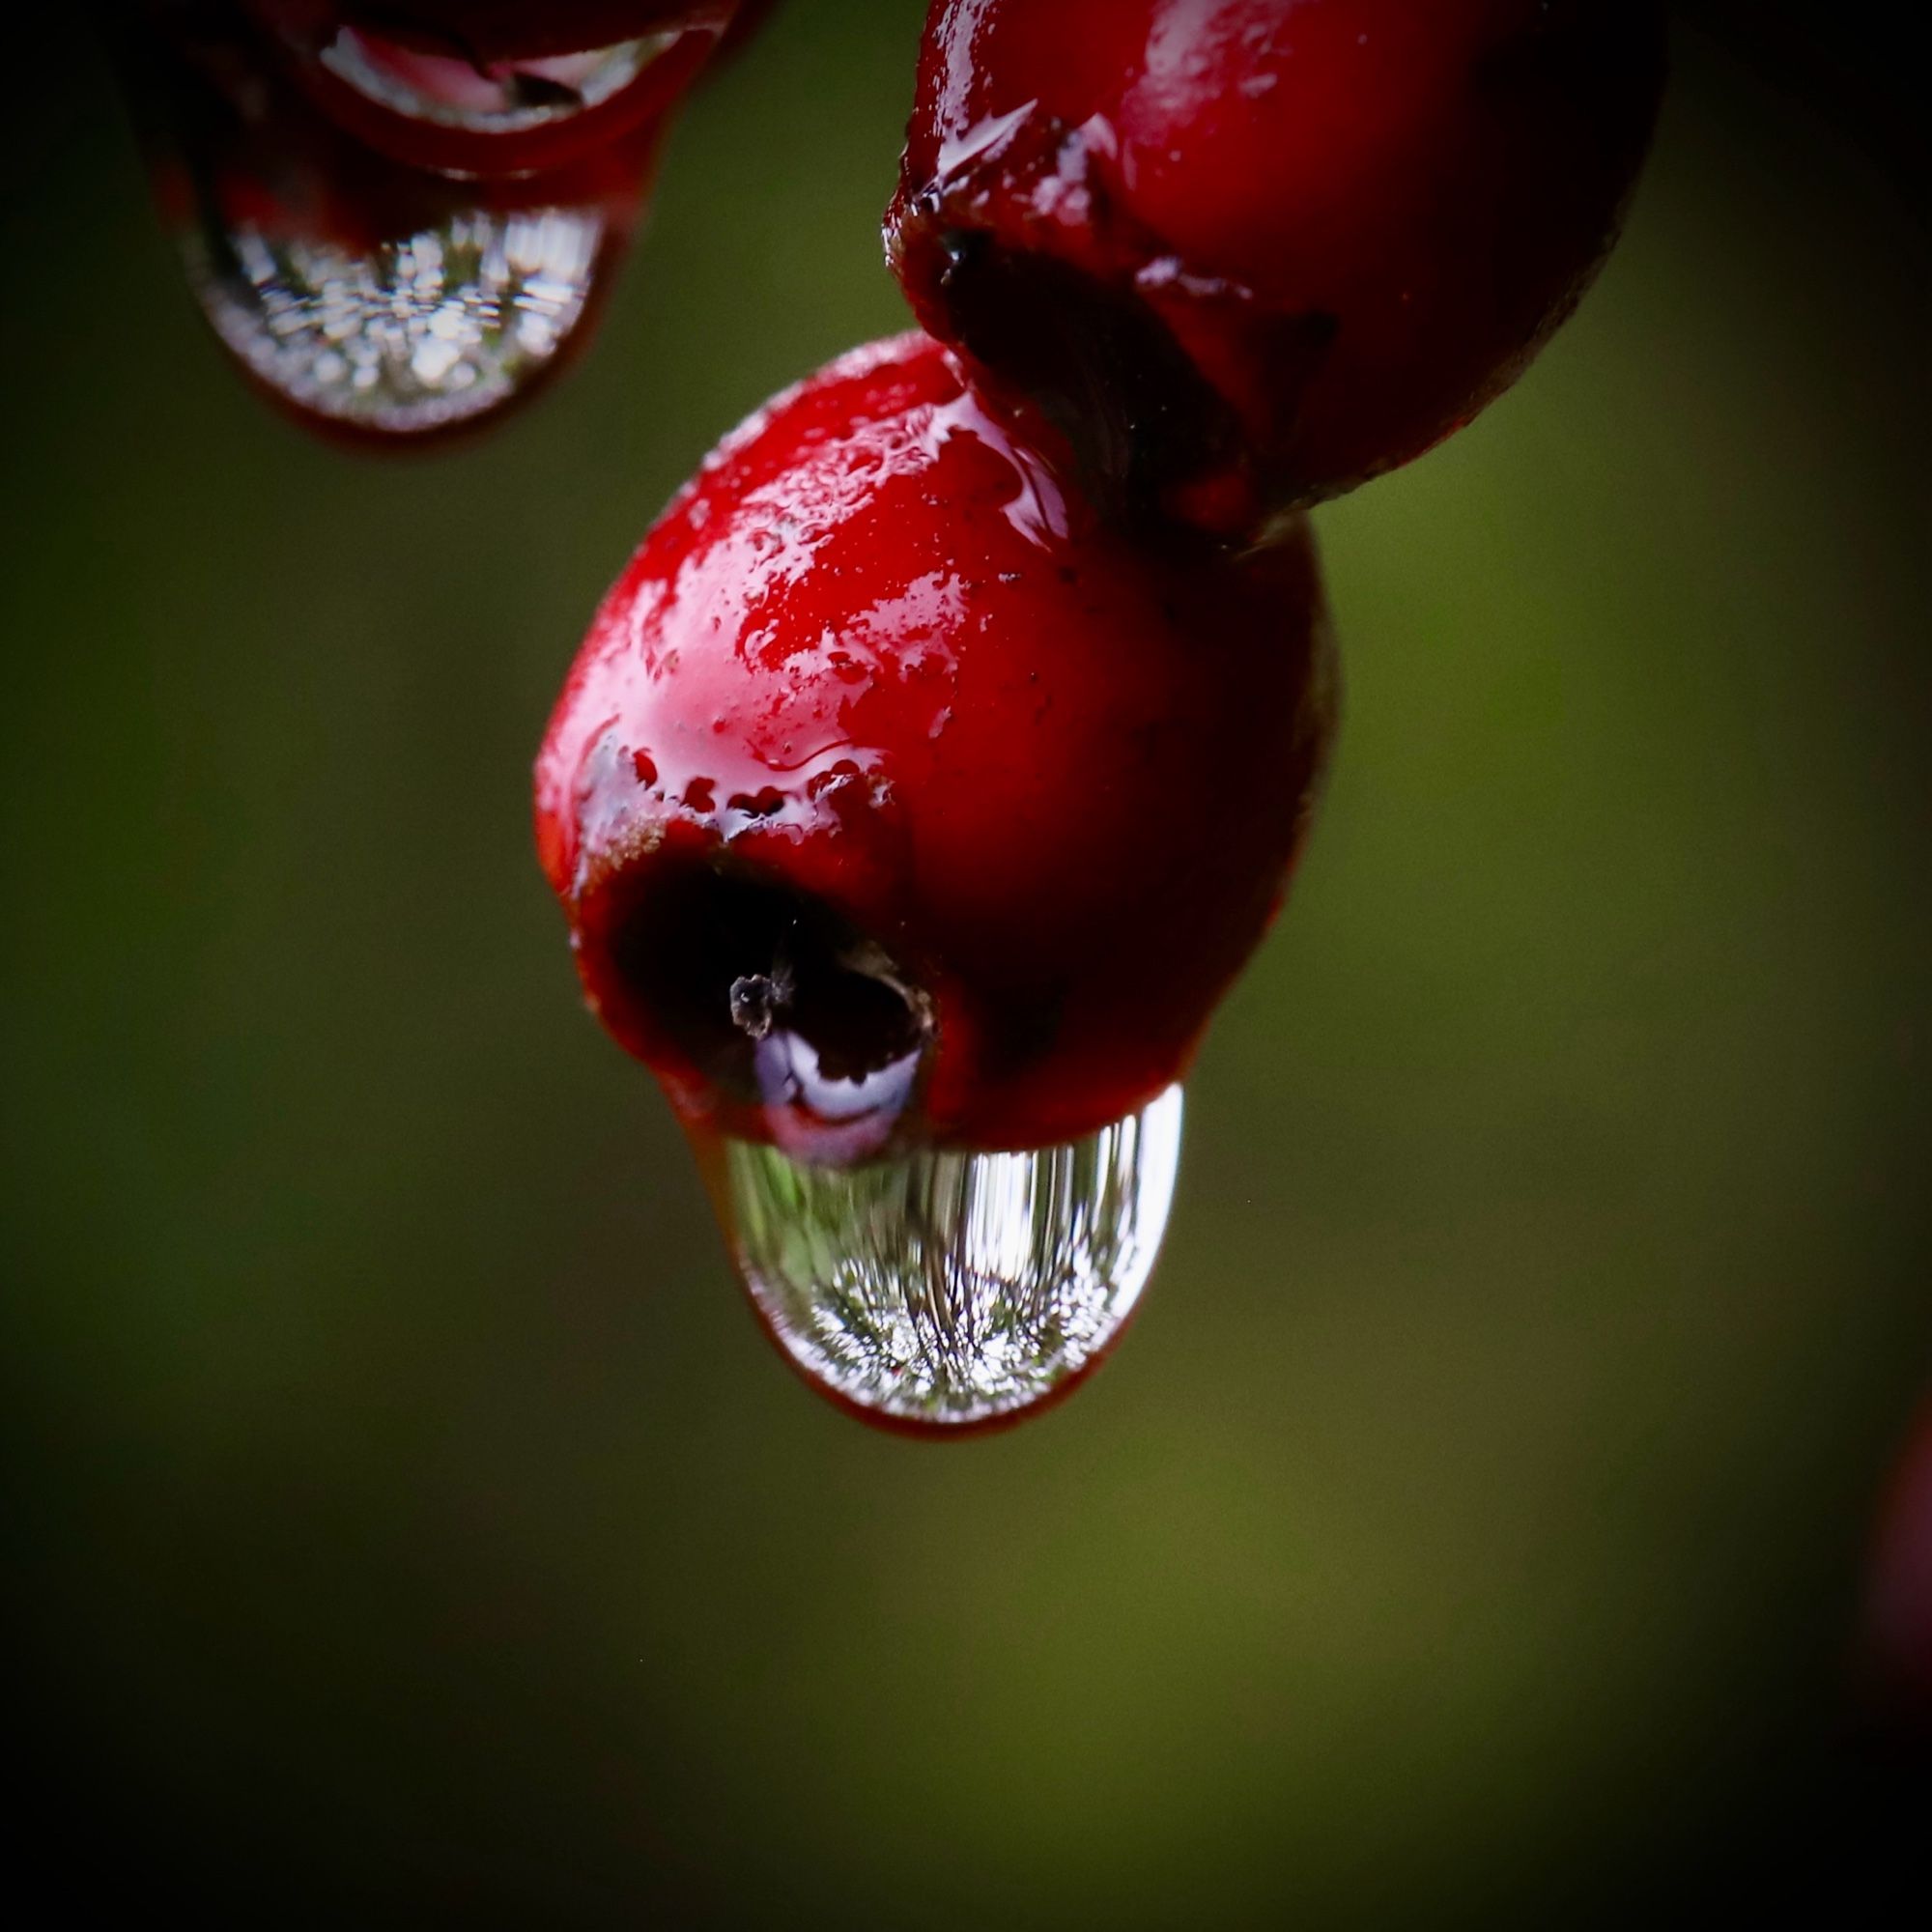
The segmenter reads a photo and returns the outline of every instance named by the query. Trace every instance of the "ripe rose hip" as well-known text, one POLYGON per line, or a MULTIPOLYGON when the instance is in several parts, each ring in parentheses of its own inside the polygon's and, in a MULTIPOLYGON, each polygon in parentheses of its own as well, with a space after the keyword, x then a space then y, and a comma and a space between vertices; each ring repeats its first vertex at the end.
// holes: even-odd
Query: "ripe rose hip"
POLYGON ((1410 459, 1468 420, 1514 381, 1586 289, 1610 245, 1648 140, 1662 75, 1662 13, 1644 0, 933 0, 900 184, 887 219, 888 253, 921 322, 1000 384, 1034 397, 1069 437, 1091 481, 1138 511, 1175 515, 1221 534, 1249 535, 1272 511, 1327 497, 1410 459))
POLYGON ((314 101, 345 129, 398 161, 455 175, 495 176, 526 173, 574 161, 632 128, 660 121, 687 90, 734 18, 736 0, 245 0, 290 55, 293 71, 314 101))
POLYGON ((553 718, 537 769, 536 834, 592 1006, 617 1039, 655 1071, 687 1124, 838 1164, 908 1145, 972 1150, 1034 1149, 1073 1140, 1134 1114, 1180 1077, 1213 1008, 1274 915, 1306 830, 1333 716, 1328 635, 1310 535, 1297 521, 1278 547, 1250 556, 1133 545, 1055 480, 977 404, 949 353, 917 334, 847 355, 731 435, 651 531, 599 611, 553 718))

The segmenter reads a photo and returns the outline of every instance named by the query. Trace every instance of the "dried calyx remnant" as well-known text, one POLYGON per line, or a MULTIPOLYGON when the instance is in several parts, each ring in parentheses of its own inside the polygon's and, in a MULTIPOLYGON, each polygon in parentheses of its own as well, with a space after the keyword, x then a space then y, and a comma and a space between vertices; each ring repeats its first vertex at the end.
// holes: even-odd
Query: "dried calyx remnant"
POLYGON ((841 1113, 873 1110, 908 1082, 932 1032, 931 1004, 886 952, 821 900, 764 880, 696 863, 659 881, 619 928, 612 954, 625 994, 692 1065, 739 1104, 754 1106, 790 1101, 841 1113))

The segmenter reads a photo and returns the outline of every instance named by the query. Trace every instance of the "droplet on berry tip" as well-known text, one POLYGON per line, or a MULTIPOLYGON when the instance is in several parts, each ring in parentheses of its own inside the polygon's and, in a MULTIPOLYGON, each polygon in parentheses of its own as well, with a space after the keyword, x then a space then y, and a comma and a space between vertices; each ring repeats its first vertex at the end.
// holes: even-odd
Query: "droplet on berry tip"
POLYGON ((1177 1085, 1126 1119, 1075 1141, 1035 1151, 997 1152, 918 1150, 849 1169, 805 1165, 771 1145, 728 1139, 720 1150, 719 1201, 733 1258, 763 1323, 802 1376, 835 1401, 885 1426, 945 1434, 1017 1419, 1066 1391, 1100 1362, 1130 1318, 1158 1255, 1174 1194, 1182 1119, 1182 1092, 1177 1085))

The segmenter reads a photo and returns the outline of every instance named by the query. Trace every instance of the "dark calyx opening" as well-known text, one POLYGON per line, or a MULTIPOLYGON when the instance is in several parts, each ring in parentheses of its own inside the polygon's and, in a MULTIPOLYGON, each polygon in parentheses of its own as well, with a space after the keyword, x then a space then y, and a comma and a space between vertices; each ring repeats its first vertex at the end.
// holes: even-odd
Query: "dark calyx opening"
POLYGON ((1131 289, 1113 288, 1050 256, 1003 248, 984 233, 952 230, 943 241, 947 261, 939 285, 959 345, 975 359, 1033 399, 1073 446, 1088 492, 1113 518, 1144 527, 1161 520, 1174 487, 1236 469, 1243 461, 1244 434, 1233 409, 1197 370, 1166 326, 1131 289))
POLYGON ((818 1081, 859 1088, 916 1054, 930 1032, 926 1002, 880 948, 821 901, 765 879, 721 871, 696 863, 653 881, 651 889, 615 928, 609 957, 624 998, 643 1020, 643 1030, 681 1056, 731 1099, 745 1105, 775 1097, 759 1074, 759 1049, 769 1040, 797 1039, 810 1049, 818 1081))
POLYGON ((515 107, 527 110, 577 111, 584 107, 583 98, 578 90, 552 78, 519 69, 505 78, 505 90, 515 107))

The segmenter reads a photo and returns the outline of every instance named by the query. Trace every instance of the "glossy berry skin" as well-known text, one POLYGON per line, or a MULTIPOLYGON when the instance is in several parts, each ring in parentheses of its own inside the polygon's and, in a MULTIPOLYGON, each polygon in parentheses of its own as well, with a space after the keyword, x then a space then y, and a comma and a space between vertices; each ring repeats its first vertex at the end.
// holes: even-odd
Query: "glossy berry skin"
POLYGON ((802 1159, 851 1161, 897 1144, 1020 1150, 1072 1139, 1128 1115, 1182 1074, 1212 1009, 1275 914, 1308 823, 1334 715, 1330 646, 1311 538, 1297 522, 1277 548, 1238 561, 1195 546, 1166 554, 1129 542, 1060 485, 974 400, 950 354, 917 334, 853 353, 776 401, 727 439, 651 531, 599 611, 554 713, 537 768, 536 827, 543 866, 565 909, 589 1003, 620 1042, 653 1068, 690 1126, 776 1142, 802 1159), (821 1081, 770 1080, 761 1041, 791 1030, 811 1045, 821 1081))
POLYGON ((505 177, 572 164, 632 128, 661 121, 690 88, 735 16, 738 0, 568 0, 557 6, 511 0, 246 0, 250 11, 283 49, 296 80, 321 110, 359 140, 399 162, 460 177, 505 177))
POLYGON ((1515 380, 1583 293, 1612 242, 1648 140, 1662 77, 1662 14, 1644 0, 935 0, 926 28, 900 186, 886 220, 890 259, 921 322, 1009 389, 1031 393, 1067 432, 1094 485, 1223 534, 1249 536, 1272 512, 1330 497, 1413 457, 1469 419, 1515 380))

